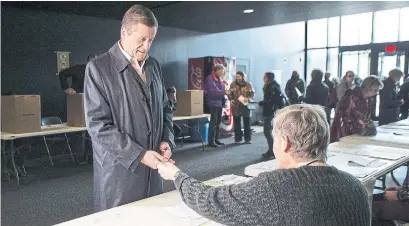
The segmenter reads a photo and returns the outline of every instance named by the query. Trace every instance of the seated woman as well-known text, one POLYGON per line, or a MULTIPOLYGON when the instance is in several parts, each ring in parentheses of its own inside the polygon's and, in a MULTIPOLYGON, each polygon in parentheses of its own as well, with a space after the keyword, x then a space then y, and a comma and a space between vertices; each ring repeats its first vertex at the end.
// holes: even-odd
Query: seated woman
POLYGON ((383 87, 383 83, 377 76, 369 76, 363 80, 361 87, 356 87, 353 89, 348 89, 342 98, 338 103, 335 111, 335 115, 331 130, 331 142, 336 142, 342 137, 360 133, 370 135, 370 130, 376 130, 370 117, 373 98, 383 87))
POLYGON ((409 222, 409 166, 408 168, 406 177, 402 186, 396 186, 388 188, 385 191, 381 196, 377 196, 378 199, 373 202, 372 206, 372 210, 373 226, 380 226, 395 225, 391 220, 396 220, 409 222))
POLYGON ((306 226, 351 225, 365 226, 370 225, 370 213, 367 193, 361 182, 351 175, 326 164, 326 154, 329 141, 329 128, 324 110, 319 106, 303 104, 286 107, 276 113, 273 124, 274 146, 273 150, 277 161, 277 170, 260 174, 260 175, 245 183, 219 187, 207 186, 183 173, 172 163, 158 163, 158 171, 164 179, 173 180, 176 188, 180 193, 184 202, 191 208, 201 215, 211 220, 227 225, 302 225, 306 226))
MULTIPOLYGON (((177 99, 176 98, 176 88, 172 86, 166 89, 168 100, 170 104, 172 107, 173 112, 177 111, 176 110, 177 99)), ((180 134, 181 130, 180 126, 175 123, 173 123, 174 137, 176 137, 180 134)))

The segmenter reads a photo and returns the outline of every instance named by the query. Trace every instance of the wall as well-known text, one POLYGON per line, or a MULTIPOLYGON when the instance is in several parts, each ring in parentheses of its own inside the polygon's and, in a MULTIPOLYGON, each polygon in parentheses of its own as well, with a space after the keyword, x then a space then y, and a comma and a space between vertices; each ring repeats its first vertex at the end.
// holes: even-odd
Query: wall
MULTIPOLYGON (((65 94, 61 89, 56 72, 57 68, 55 51, 70 51, 71 65, 83 63, 89 53, 100 54, 104 52, 118 40, 119 34, 120 21, 74 15, 61 14, 50 12, 12 8, 2 8, 2 93, 13 92, 20 94, 40 94, 42 99, 42 116, 58 115, 65 121, 66 115, 66 100, 65 94)), ((167 86, 174 85, 179 89, 187 89, 188 58, 208 56, 222 56, 235 57, 249 64, 249 76, 255 87, 257 94, 255 99, 261 99, 262 81, 262 76, 265 71, 282 70, 282 81, 286 81, 294 68, 303 74, 303 64, 304 22, 295 23, 214 34, 210 34, 165 27, 160 27, 150 54, 157 59, 161 64, 167 86)))

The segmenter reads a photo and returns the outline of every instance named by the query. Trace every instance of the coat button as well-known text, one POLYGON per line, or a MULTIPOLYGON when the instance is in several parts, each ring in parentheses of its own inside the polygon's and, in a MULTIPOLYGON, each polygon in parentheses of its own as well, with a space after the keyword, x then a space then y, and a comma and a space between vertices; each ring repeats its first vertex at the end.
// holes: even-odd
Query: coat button
POLYGON ((142 100, 145 101, 148 99, 145 97, 143 97, 142 100))
POLYGON ((149 130, 146 132, 147 136, 151 135, 151 131, 149 130))

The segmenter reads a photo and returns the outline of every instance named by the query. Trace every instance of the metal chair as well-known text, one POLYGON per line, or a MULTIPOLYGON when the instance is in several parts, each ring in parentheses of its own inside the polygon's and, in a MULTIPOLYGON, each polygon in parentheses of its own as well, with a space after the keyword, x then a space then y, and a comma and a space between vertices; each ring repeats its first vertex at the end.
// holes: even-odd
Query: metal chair
MULTIPOLYGON (((54 144, 59 141, 65 141, 69 150, 72 160, 75 164, 75 160, 69 142, 70 139, 68 137, 66 133, 64 133, 63 136, 56 135, 52 136, 47 136, 49 137, 43 136, 43 138, 46 148, 52 167, 54 164, 50 153, 50 149, 48 144, 47 141, 52 141, 52 143, 50 146, 54 144)), ((43 126, 47 126, 59 124, 62 124, 62 120, 58 117, 44 117, 42 118, 41 119, 41 125, 43 126)), ((66 150, 65 148, 64 151, 66 150)))

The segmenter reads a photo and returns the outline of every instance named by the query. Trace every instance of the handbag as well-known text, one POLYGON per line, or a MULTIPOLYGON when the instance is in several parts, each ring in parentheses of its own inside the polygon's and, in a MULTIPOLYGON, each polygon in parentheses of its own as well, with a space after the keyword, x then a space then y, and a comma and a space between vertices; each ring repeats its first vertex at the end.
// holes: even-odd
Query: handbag
POLYGON ((359 135, 364 136, 375 136, 377 133, 376 127, 373 121, 372 120, 368 120, 363 123, 365 123, 365 127, 363 127, 361 126, 358 131, 359 135))

